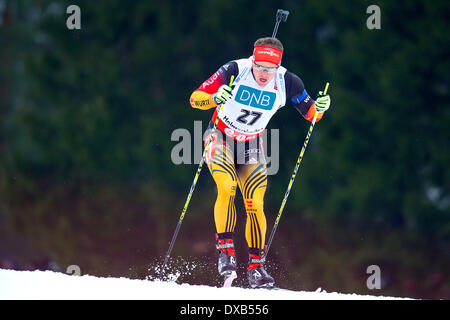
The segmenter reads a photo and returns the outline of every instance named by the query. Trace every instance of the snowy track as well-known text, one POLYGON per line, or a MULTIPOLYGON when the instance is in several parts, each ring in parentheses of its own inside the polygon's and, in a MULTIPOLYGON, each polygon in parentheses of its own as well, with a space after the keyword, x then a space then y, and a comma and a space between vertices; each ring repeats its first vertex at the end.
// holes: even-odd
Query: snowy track
POLYGON ((391 297, 387 297, 351 294, 329 293, 318 290, 314 292, 297 291, 232 288, 218 288, 206 286, 183 284, 182 285, 172 282, 151 281, 143 280, 134 280, 126 278, 103 278, 85 275, 81 276, 70 275, 48 271, 17 271, 0 269, 0 299, 47 299, 72 300, 81 299, 85 300, 96 299, 107 300, 111 299, 124 300, 134 299, 161 300, 212 300, 217 299, 224 300, 228 299, 237 300, 349 300, 398 299, 391 297))

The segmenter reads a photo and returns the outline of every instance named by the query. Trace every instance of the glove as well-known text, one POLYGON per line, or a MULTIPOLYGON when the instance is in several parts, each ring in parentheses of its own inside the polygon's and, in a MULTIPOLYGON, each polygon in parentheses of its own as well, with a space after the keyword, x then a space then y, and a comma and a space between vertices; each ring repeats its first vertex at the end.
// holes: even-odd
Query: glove
POLYGON ((325 112, 330 107, 331 101, 330 96, 328 95, 323 95, 323 93, 324 92, 320 91, 318 97, 315 102, 315 108, 317 112, 325 112))
POLYGON ((218 90, 212 97, 213 101, 218 105, 224 103, 232 98, 232 91, 234 87, 234 85, 231 86, 224 84, 218 90))

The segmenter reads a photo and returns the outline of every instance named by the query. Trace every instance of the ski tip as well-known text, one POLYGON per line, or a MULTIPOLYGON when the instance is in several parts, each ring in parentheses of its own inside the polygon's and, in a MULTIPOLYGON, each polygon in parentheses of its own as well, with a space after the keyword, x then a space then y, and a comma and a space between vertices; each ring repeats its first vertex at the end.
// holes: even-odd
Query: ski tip
POLYGON ((232 271, 232 272, 226 275, 225 276, 223 287, 226 288, 230 287, 232 286, 232 282, 237 278, 237 274, 236 271, 232 271))

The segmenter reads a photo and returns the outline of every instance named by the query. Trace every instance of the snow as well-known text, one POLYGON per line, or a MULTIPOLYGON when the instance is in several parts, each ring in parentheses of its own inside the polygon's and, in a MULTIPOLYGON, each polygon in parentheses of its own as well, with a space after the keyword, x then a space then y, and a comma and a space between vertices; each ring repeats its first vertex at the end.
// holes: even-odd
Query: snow
POLYGON ((178 284, 174 282, 154 280, 141 280, 124 278, 98 277, 87 275, 71 275, 50 271, 20 271, 0 269, 0 300, 7 300, 124 300, 225 300, 229 299, 236 300, 349 300, 398 299, 400 298, 377 296, 334 293, 325 292, 319 288, 315 292, 280 290, 250 289, 233 287, 229 288, 220 288, 208 286, 183 284, 178 284))

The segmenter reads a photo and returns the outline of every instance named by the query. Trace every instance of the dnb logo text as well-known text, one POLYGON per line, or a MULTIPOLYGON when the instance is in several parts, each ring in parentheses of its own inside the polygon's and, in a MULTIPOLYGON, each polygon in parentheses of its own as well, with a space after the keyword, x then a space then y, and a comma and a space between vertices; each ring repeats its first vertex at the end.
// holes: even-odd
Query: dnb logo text
POLYGON ((239 88, 237 93, 235 97, 235 101, 245 105, 266 110, 271 110, 275 102, 276 98, 276 94, 273 92, 264 91, 253 88, 247 86, 241 85, 239 88))

